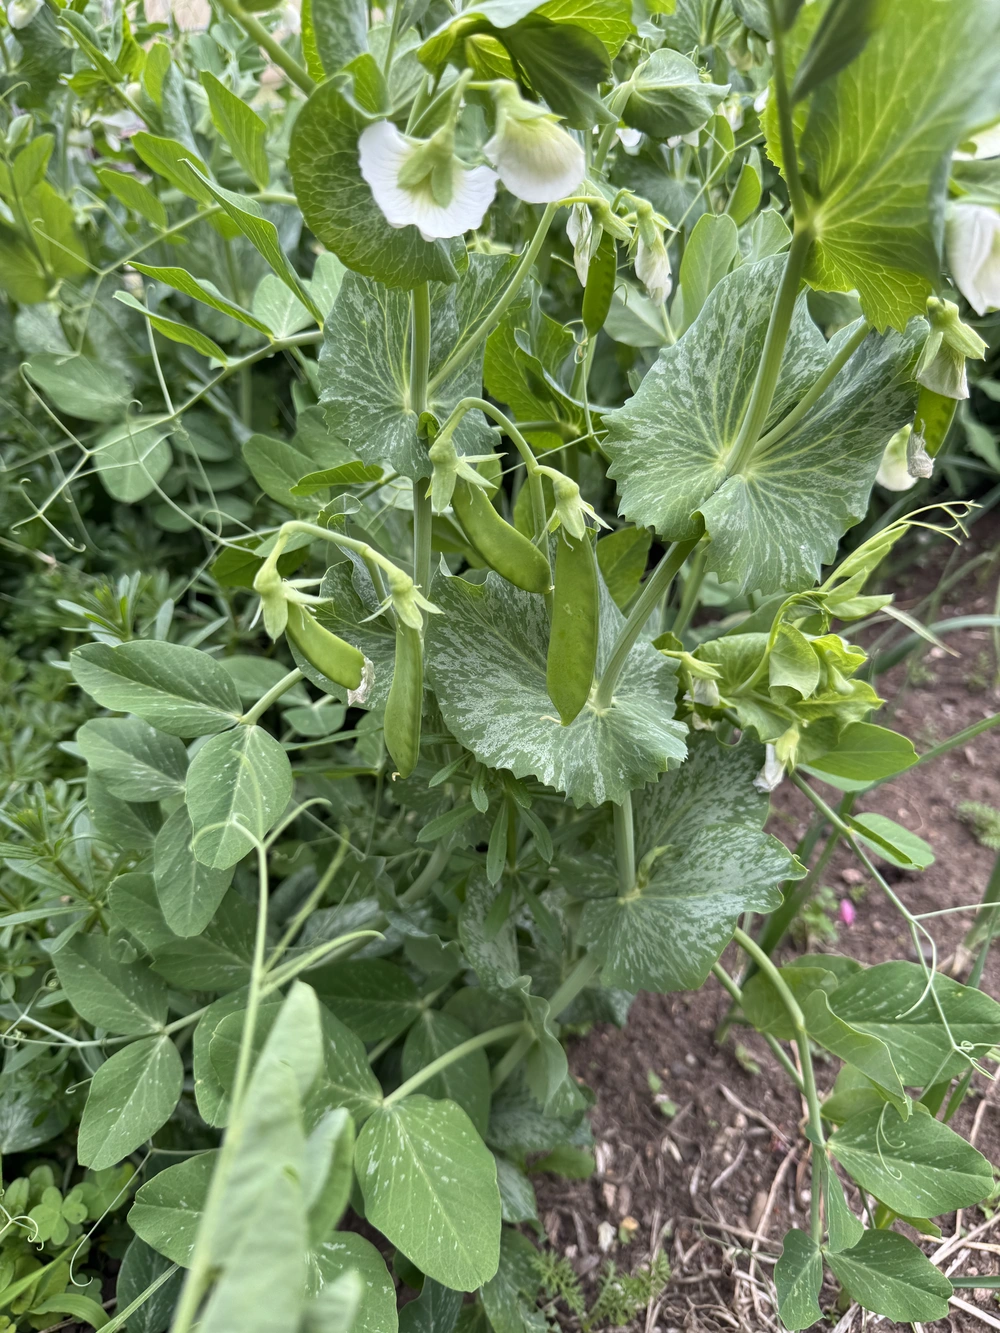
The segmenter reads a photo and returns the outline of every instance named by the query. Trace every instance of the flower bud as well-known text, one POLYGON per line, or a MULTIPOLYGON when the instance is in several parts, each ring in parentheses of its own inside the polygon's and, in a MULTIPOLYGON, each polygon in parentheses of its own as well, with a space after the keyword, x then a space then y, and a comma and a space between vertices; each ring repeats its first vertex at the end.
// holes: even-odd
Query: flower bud
POLYGON ((774 744, 766 744, 765 749, 765 761, 763 766, 753 782, 754 787, 759 791, 768 793, 774 790, 783 780, 785 773, 785 765, 777 758, 774 744))
POLYGON ((570 134, 558 125, 559 117, 524 99, 515 84, 504 81, 494 85, 493 91, 497 114, 496 132, 484 146, 484 154, 496 169, 501 181, 510 192, 527 203, 551 203, 569 195, 582 180, 587 169, 583 149, 570 134))
POLYGON ((878 484, 891 491, 907 491, 916 484, 917 477, 911 474, 907 465, 907 448, 912 430, 912 426, 908 424, 894 434, 886 446, 876 477, 878 484))
POLYGON ((566 222, 566 230, 567 236, 573 246, 574 258, 574 266, 581 286, 586 286, 590 263, 599 243, 602 229, 595 226, 593 217, 587 204, 576 204, 570 208, 566 222))
POLYGON ((664 229, 657 221, 650 206, 646 204, 637 208, 637 240, 634 264, 636 275, 643 284, 651 300, 660 306, 664 303, 672 290, 672 269, 664 238, 664 229))
POLYGON ((954 399, 966 399, 969 395, 966 371, 966 358, 983 359, 987 345, 975 332, 960 320, 958 307, 953 303, 932 297, 927 300, 927 317, 930 324, 930 330, 915 371, 915 378, 921 385, 942 396, 954 399))
POLYGON ((43 0, 12 0, 7 9, 7 21, 12 30, 19 30, 28 26, 43 6, 43 0))

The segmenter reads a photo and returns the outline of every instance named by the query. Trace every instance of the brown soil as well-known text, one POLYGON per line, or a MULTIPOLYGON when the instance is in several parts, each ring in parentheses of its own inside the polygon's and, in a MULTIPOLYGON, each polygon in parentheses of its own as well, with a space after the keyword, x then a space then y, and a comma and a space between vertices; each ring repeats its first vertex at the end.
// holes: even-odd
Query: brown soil
MULTIPOLYGON (((671 1260, 672 1278, 660 1300, 629 1326, 629 1333, 779 1330, 770 1277, 783 1233, 792 1226, 809 1228, 807 1143, 799 1131, 804 1109, 791 1083, 758 1035, 738 1026, 720 1048, 713 1039, 729 1000, 712 978, 699 993, 638 996, 624 1032, 601 1025, 574 1044, 571 1068, 598 1096, 592 1118, 598 1171, 586 1182, 538 1178, 539 1211, 551 1245, 571 1261, 592 1295, 606 1259, 633 1270, 661 1248, 671 1260), (663 1082, 659 1092, 679 1109, 668 1119, 650 1086, 650 1072, 663 1082), (597 1229, 609 1222, 617 1236, 609 1251, 602 1253, 597 1229)), ((912 912, 924 912, 978 901, 992 868, 994 853, 980 846, 954 810, 970 799, 1000 807, 1000 732, 998 728, 858 800, 856 809, 885 813, 932 843, 937 861, 922 873, 888 869, 886 877, 912 912)), ((921 751, 1000 709, 989 630, 966 630, 947 638, 959 658, 931 648, 907 683, 903 666, 882 677, 878 687, 891 706, 879 720, 905 731, 921 751)), ((840 849, 823 879, 838 899, 860 894, 852 927, 839 926, 838 941, 812 941, 811 947, 847 953, 865 963, 916 956, 908 931, 892 904, 840 849)), ((932 1258, 952 1236, 977 1231, 973 1246, 950 1244, 940 1261, 945 1272, 975 1276, 1000 1272, 1000 1218, 975 1209, 940 1219, 943 1241, 921 1241, 932 1258)), ((1000 1109, 997 1089, 980 1077, 952 1124, 994 1162, 1000 1162, 1000 1109)), ((1000 1326, 1000 1307, 992 1292, 966 1289, 956 1295, 978 1314, 953 1306, 951 1318, 924 1326, 931 1333, 970 1333, 1000 1326)), ((952 588, 936 617, 992 612, 997 566, 982 564, 990 582, 980 585, 975 573, 952 588)), ((913 609, 935 586, 950 551, 939 545, 897 580, 897 605, 913 609)), ((772 831, 792 846, 804 831, 811 808, 798 791, 784 783, 773 800, 772 831)), ((956 914, 932 921, 942 967, 948 968, 972 917, 956 914)), ((816 1328, 844 1333, 904 1328, 855 1309, 832 1316, 816 1328)), ((986 517, 957 559, 996 549, 1000 526, 986 517)), ((1000 997, 1000 960, 996 947, 982 983, 986 992, 1000 997)), ((821 1091, 830 1085, 840 1062, 816 1063, 821 1091)), ((826 1310, 836 1302, 837 1290, 828 1284, 820 1297, 826 1310)), ((783 948, 785 959, 802 950, 802 942, 783 948)), ((723 962, 739 966, 733 949, 723 962)))

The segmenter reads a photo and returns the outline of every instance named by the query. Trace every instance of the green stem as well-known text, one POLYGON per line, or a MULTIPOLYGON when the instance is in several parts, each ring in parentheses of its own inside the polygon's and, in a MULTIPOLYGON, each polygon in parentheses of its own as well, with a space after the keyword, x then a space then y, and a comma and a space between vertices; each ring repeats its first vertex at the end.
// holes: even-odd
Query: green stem
POLYGON ((863 319, 857 330, 843 345, 829 363, 826 368, 799 402, 771 431, 761 437, 757 443, 756 453, 760 456, 787 435, 811 409, 850 359, 866 339, 872 327, 863 319))
MULTIPOLYGON (((411 411, 419 418, 427 410, 431 333, 431 317, 429 287, 426 282, 413 289, 410 356, 409 397, 411 411)), ((431 577, 432 523, 433 517, 430 498, 426 495, 426 488, 418 482, 413 488, 413 575, 415 583, 424 593, 428 594, 431 577)), ((397 0, 397 13, 403 0, 397 0)))
MULTIPOLYGON (((793 1082, 800 1093, 804 1093, 804 1083, 798 1071, 778 1041, 770 1033, 761 1033, 775 1057, 793 1082)), ((713 973, 730 996, 733 1002, 733 1008, 741 1008, 743 1003, 742 989, 720 964, 716 963, 713 967, 713 973)))
MULTIPOLYGON (((558 1018, 585 988, 600 968, 600 961, 590 954, 583 954, 550 1000, 550 1013, 553 1018, 558 1018)), ((493 1091, 497 1090, 515 1070, 530 1050, 536 1040, 532 1032, 524 1032, 507 1051, 494 1068, 491 1081, 493 1091)))
POLYGON ((920 756, 917 764, 923 764, 934 760, 973 739, 984 732, 1000 724, 1000 712, 974 724, 930 749, 920 756))
POLYGON ((615 842, 620 896, 630 893, 635 886, 636 878, 633 809, 631 794, 627 791, 621 803, 612 803, 614 820, 615 842))
POLYGON ((779 21, 775 0, 768 0, 773 52, 773 75, 778 114, 782 159, 782 172, 785 178, 796 224, 801 225, 808 216, 808 206, 800 177, 792 106, 789 94, 785 65, 784 32, 779 21))
POLYGON ((674 543, 647 581, 616 641, 598 684, 593 705, 598 712, 608 709, 611 705, 615 688, 630 652, 646 623, 687 558, 700 539, 700 535, 696 538, 674 543))
MULTIPOLYGON (((755 962, 771 983, 779 997, 793 1026, 802 1070, 803 1094, 806 1100, 814 1150, 823 1151, 825 1141, 819 1100, 805 1020, 799 1005, 784 979, 772 961, 749 936, 738 928, 734 931, 734 940, 755 962)), ((819 1208, 820 1192, 814 1173, 812 1193, 811 1232, 813 1240, 818 1244, 822 1241, 822 1226, 819 1208)))
POLYGON ((970 987, 978 988, 985 964, 990 944, 994 936, 997 913, 997 905, 1000 901, 1000 853, 998 853, 993 868, 982 897, 982 904, 964 940, 965 947, 970 948, 982 940, 980 952, 973 969, 966 983, 970 987))
POLYGON ((303 678, 303 673, 296 667, 288 673, 272 687, 258 701, 239 721, 243 724, 249 726, 254 725, 262 717, 275 701, 283 695, 303 678))
POLYGON ((317 85, 307 72, 280 44, 255 17, 243 9, 237 0, 218 0, 221 6, 258 44, 278 67, 282 69, 295 84, 308 96, 314 91, 317 85))
POLYGON ((524 1031, 524 1021, 518 1021, 499 1026, 473 1037, 444 1053, 404 1082, 391 1093, 384 1098, 383 1106, 388 1107, 402 1100, 452 1064, 488 1045, 521 1035, 524 1031))
POLYGON ((790 326, 806 261, 813 239, 811 230, 806 227, 796 227, 774 303, 752 392, 739 432, 730 452, 726 470, 730 476, 744 472, 751 461, 771 408, 790 326))
POLYGON ((679 639, 688 627, 698 603, 698 597, 706 572, 708 546, 706 542, 698 548, 693 555, 690 571, 685 582, 680 606, 671 629, 679 639))
POLYGON ((519 264, 507 288, 479 323, 451 353, 430 381, 430 392, 432 396, 458 370, 499 323, 517 295, 535 263, 560 203, 550 203, 546 207, 533 237, 523 253, 519 264))
POLYGON ((331 959, 343 952, 369 940, 384 938, 381 932, 375 928, 357 931, 317 946, 305 954, 296 958, 270 973, 261 993, 268 994, 284 986, 303 972, 317 966, 323 961, 331 959))

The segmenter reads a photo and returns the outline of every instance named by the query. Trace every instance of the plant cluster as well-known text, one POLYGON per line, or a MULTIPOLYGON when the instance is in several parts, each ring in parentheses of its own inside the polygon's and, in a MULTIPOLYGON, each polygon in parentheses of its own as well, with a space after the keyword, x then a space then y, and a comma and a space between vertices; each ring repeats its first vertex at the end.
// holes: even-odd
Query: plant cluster
MULTIPOLYGON (((583 1317, 579 1288, 517 1228, 538 1224, 533 1173, 592 1169, 588 1090, 571 1077, 560 1033, 600 1020, 623 1024, 636 991, 696 989, 713 973, 804 1096, 812 1184, 810 1229, 789 1231, 774 1276, 780 1318, 791 1331, 818 1322, 825 1273, 865 1309, 901 1322, 944 1318, 954 1286, 900 1230, 992 1196, 993 1167, 947 1123, 1000 1041, 1000 1004, 938 972, 932 937, 875 864, 919 872, 933 858, 927 843, 887 818, 852 811, 856 795, 969 737, 952 738, 920 760, 910 740, 869 720, 881 701, 859 631, 876 622, 928 633, 876 588, 879 566, 908 531, 954 535, 966 507, 890 511, 842 548, 873 492, 929 478, 986 344, 978 317, 1000 301, 996 161, 952 157, 1000 115, 998 0, 647 0, 485 0, 457 12, 444 0, 393 0, 384 14, 354 0, 303 0, 300 34, 282 36, 264 7, 214 0, 207 30, 182 34, 119 2, 11 0, 0 36, 0 272, 8 538, 21 596, 3 666, 5 764, 0 1148, 57 1151, 66 1189, 39 1164, 4 1186, 11 1242, 0 1241, 0 1313, 19 1327, 55 1311, 113 1330, 303 1333, 542 1329, 557 1302, 583 1317), (819 952, 780 967, 771 958, 842 840, 905 918, 918 960, 860 964, 819 952), (129 1242, 109 1323, 97 1291, 65 1286, 94 1224, 129 1191, 129 1242), (765 831, 769 791, 793 780, 817 810, 798 856, 765 831), (814 1048, 841 1062, 831 1094, 817 1092, 814 1048), (733 940, 747 963, 738 980, 719 961, 733 940), (52 1257, 31 1268, 25 1235, 52 1257), (397 1281, 420 1294, 397 1312, 397 1281)), ((668 1279, 663 1258, 629 1278, 609 1269, 583 1327, 624 1321, 668 1279)))

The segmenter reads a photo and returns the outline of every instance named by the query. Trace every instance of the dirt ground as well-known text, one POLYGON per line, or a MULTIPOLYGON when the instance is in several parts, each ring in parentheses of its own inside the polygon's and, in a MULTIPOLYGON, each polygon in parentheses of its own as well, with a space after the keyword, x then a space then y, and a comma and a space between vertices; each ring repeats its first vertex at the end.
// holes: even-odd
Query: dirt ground
MULTIPOLYGON (((598 1096, 592 1118, 599 1170, 586 1182, 538 1178, 540 1215, 551 1244, 571 1261, 591 1291, 607 1258, 629 1271, 661 1249, 669 1256, 673 1275, 661 1298, 629 1327, 629 1333, 707 1333, 779 1329, 770 1277, 784 1231, 791 1226, 809 1228, 807 1143, 800 1132, 803 1109, 793 1087, 757 1033, 735 1027, 720 1048, 713 1039, 729 999, 712 978, 700 993, 638 996, 625 1031, 597 1027, 572 1046, 571 1068, 598 1096), (617 1238, 606 1253, 600 1248, 600 1224, 606 1244, 612 1227, 617 1238), (664 1097, 678 1108, 669 1119, 662 1111, 664 1097)), ((916 913, 979 901, 995 856, 979 844, 955 811, 966 800, 1000 807, 1000 731, 999 727, 859 799, 855 811, 878 811, 900 822, 933 845, 936 862, 921 874, 882 866, 896 893, 916 913)), ((1000 710, 990 630, 972 628, 947 637, 958 658, 932 647, 906 681, 903 665, 881 677, 878 688, 891 707, 878 719, 912 736, 919 752, 1000 710)), ((850 954, 865 963, 915 956, 910 936, 894 907, 841 848, 823 878, 837 939, 811 940, 811 948, 850 954), (839 921, 838 903, 847 898, 856 910, 851 927, 839 921)), ((941 1219, 943 1240, 922 1242, 927 1253, 949 1274, 980 1275, 1000 1272, 1000 1218, 975 1209, 941 1219)), ((918 613, 946 563, 997 549, 1000 524, 988 515, 956 558, 948 548, 936 548, 899 575, 896 604, 918 613)), ((994 1162, 1000 1162, 1000 1094, 980 1077, 953 1124, 994 1162)), ((928 1333, 969 1333, 1000 1327, 1000 1305, 991 1291, 959 1290, 949 1318, 924 1326, 928 1333)), ((949 591, 934 618, 993 612, 997 564, 984 562, 949 591)), ((805 830, 811 807, 798 791, 784 783, 773 799, 772 831, 793 847, 805 830)), ((904 1328, 853 1308, 835 1311, 817 1328, 843 1333, 904 1328)), ((944 966, 959 944, 972 916, 955 914, 931 922, 944 966)), ((1000 946, 995 946, 982 983, 988 993, 1000 997, 1000 946)), ((816 1062, 821 1092, 831 1084, 839 1063, 816 1062)), ((832 1310, 838 1292, 827 1284, 820 1304, 832 1310)), ((780 951, 786 959, 805 946, 801 939, 780 951)), ((723 962, 739 967, 732 949, 723 962)))

